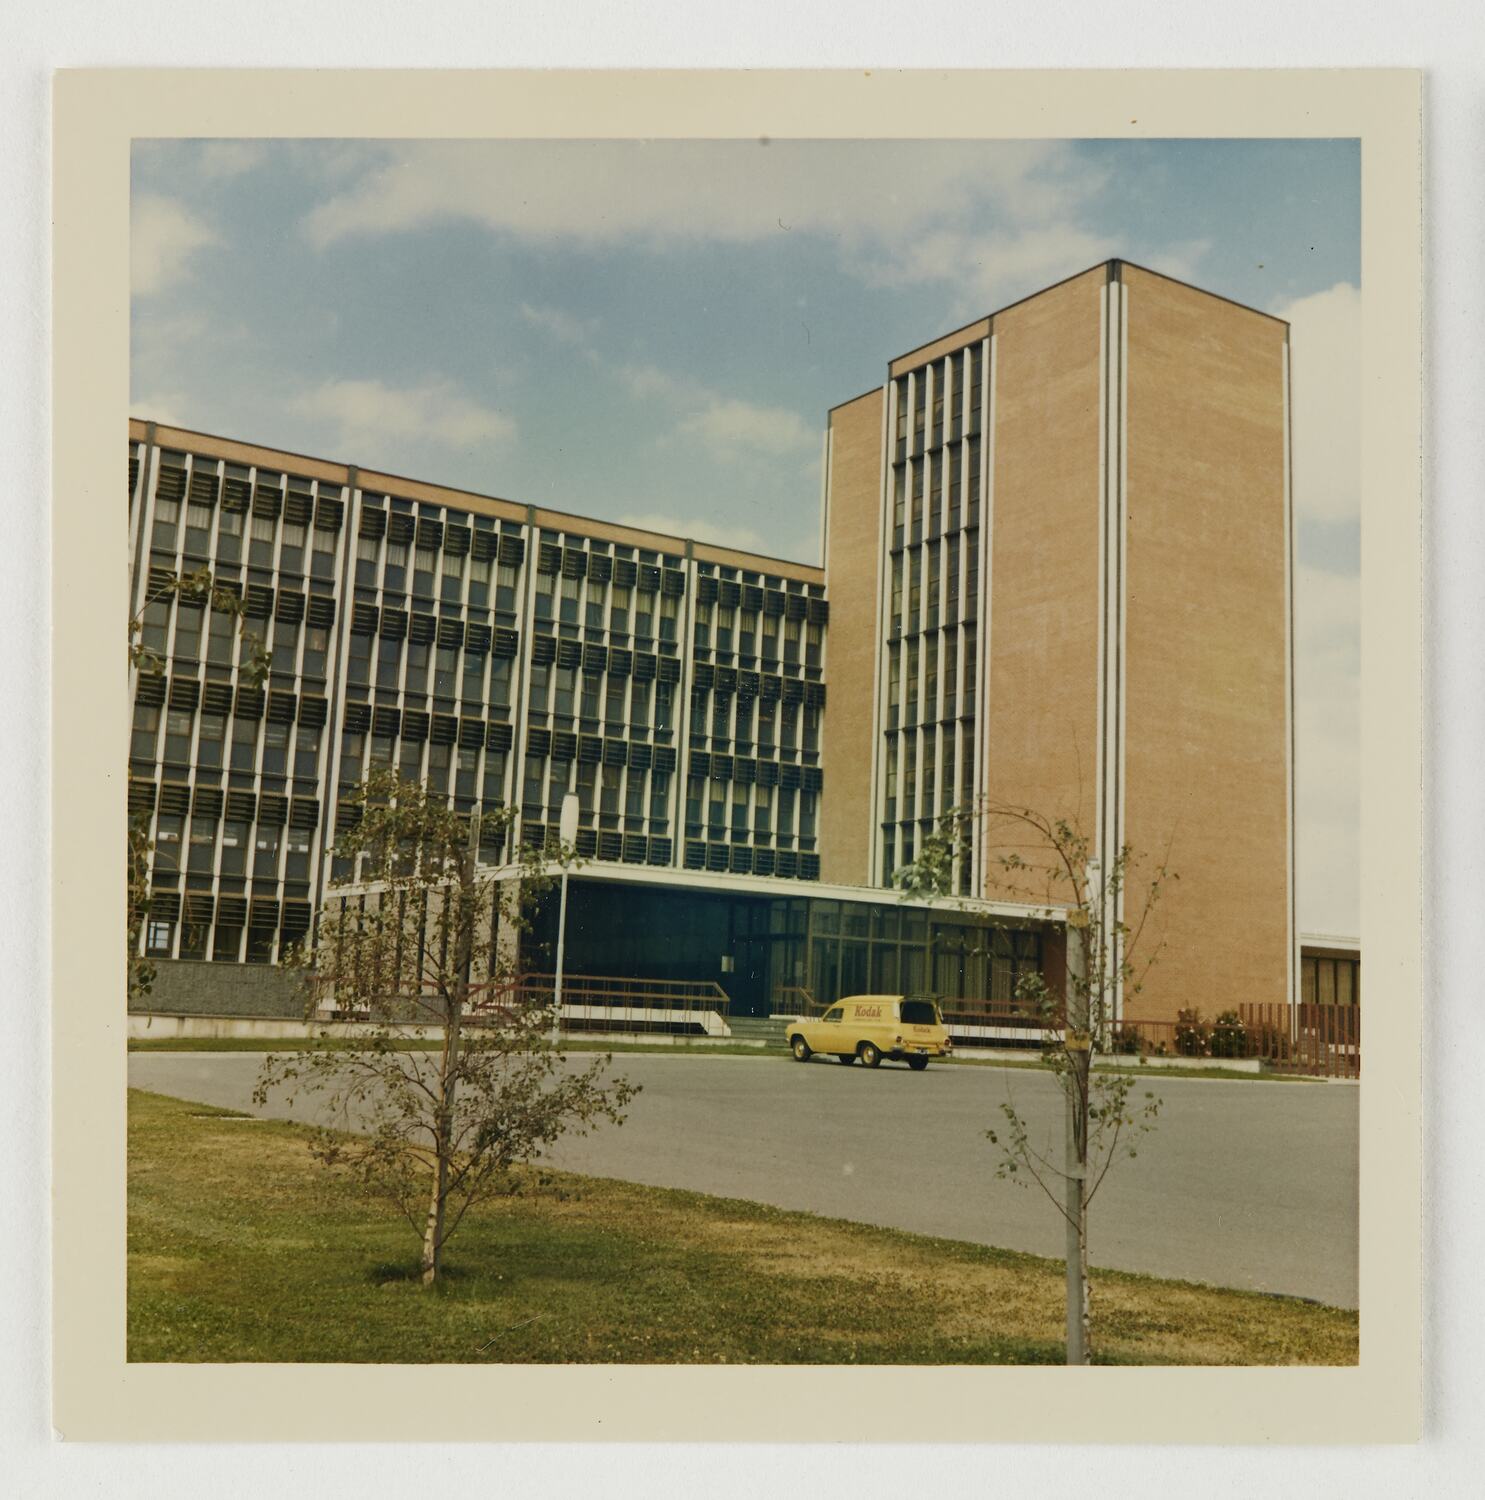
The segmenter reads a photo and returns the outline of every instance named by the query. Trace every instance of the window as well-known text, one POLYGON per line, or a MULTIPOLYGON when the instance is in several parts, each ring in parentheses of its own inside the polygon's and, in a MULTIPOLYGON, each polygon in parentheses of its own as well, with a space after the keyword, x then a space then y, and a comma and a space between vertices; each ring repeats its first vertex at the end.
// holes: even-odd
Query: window
POLYGON ((622 775, 622 767, 604 765, 602 770, 600 811, 607 816, 616 816, 618 811, 620 786, 622 775))
POLYGON ((180 854, 184 820, 178 816, 160 816, 156 823, 154 866, 156 872, 174 872, 180 869, 180 854))
POLYGON ((731 828, 735 838, 741 838, 746 834, 748 825, 748 788, 739 784, 733 784, 732 800, 731 828))
POLYGON ((482 702, 484 697, 484 680, 487 657, 483 654, 468 650, 464 655, 463 664, 463 682, 461 691, 463 699, 473 702, 482 702))
POLYGON ((578 619, 580 584, 579 579, 563 577, 560 584, 560 622, 566 624, 576 624, 578 619))
POLYGON ((821 661, 823 638, 823 628, 817 623, 809 623, 806 628, 805 662, 809 666, 819 666, 821 661))
POLYGON ((629 717, 630 723, 638 727, 647 726, 649 721, 649 708, 651 689, 651 684, 645 681, 633 680, 631 687, 629 717))
POLYGON ((178 765, 188 764, 190 759, 190 747, 193 725, 193 716, 189 713, 171 711, 166 714, 166 729, 164 755, 164 761, 178 765))
POLYGON ((452 698, 455 692, 455 683, 458 655, 457 650, 439 646, 435 652, 435 668, 434 691, 436 696, 452 698))
POLYGON ((256 721, 244 718, 234 718, 231 753, 231 769, 249 771, 254 769, 256 758, 257 732, 258 726, 256 721))
POLYGON ((135 704, 130 751, 132 758, 154 760, 161 714, 160 707, 146 704, 135 704))
POLYGON ((207 662, 218 665, 231 665, 234 638, 237 630, 237 622, 234 616, 228 613, 214 610, 209 615, 207 651, 207 662))
POLYGON ((211 873, 214 860, 216 833, 216 823, 213 818, 192 818, 190 832, 190 846, 188 858, 188 869, 194 873, 211 873))
POLYGON ((248 827, 247 822, 230 820, 223 823, 222 839, 221 872, 222 876, 241 876, 245 874, 248 827))
POLYGON ((653 771, 650 776, 650 802, 649 811, 652 824, 664 822, 668 818, 669 773, 661 771, 653 771))
POLYGON ((240 954, 242 931, 241 927, 225 927, 219 926, 214 929, 213 938, 212 955, 213 961, 236 962, 240 954))
POLYGON ((195 556, 204 557, 208 554, 212 512, 208 505, 189 504, 187 508, 185 550, 195 556))
POLYGON ((340 780, 343 785, 360 781, 362 774, 362 765, 365 747, 365 737, 362 733, 350 732, 343 734, 341 751, 340 780))
POLYGON ((667 729, 671 726, 675 684, 666 682, 657 682, 655 688, 655 702, 654 725, 656 729, 667 729))
POLYGON ((445 744, 429 744, 428 765, 426 781, 429 788, 441 794, 447 794, 451 757, 451 747, 445 744))
POLYGON ((551 574, 538 574, 535 583, 534 608, 535 618, 539 620, 550 620, 553 616, 553 592, 555 581, 551 574))
POLYGON ((175 552, 180 510, 179 501, 156 498, 151 543, 152 547, 166 551, 175 552))
POLYGON ((460 749, 455 780, 455 792, 457 796, 473 799, 475 795, 479 764, 479 752, 475 750, 460 749))
POLYGON ((221 768, 223 757, 223 745, 225 733, 225 720, 223 716, 214 714, 202 714, 200 721, 196 759, 198 766, 209 769, 221 768))
POLYGON ((352 633, 349 639, 349 648, 347 662, 347 681, 353 685, 366 686, 369 682, 372 645, 370 636, 352 633))
POLYGON ((386 552, 382 575, 384 589, 404 593, 407 587, 407 546, 405 542, 393 542, 389 540, 386 545, 386 552))
POLYGON ((501 802, 504 798, 504 790, 506 763, 506 753, 486 750, 484 766, 482 793, 486 802, 501 802))
POLYGON ((632 590, 627 586, 613 585, 610 591, 610 613, 609 626, 611 631, 619 633, 627 633, 629 628, 629 610, 632 590))
POLYGON ((609 729, 620 729, 625 719, 625 698, 626 678, 610 678, 607 685, 605 718, 609 729))
POLYGON ((576 792, 579 799, 580 812, 586 818, 593 814, 596 785, 597 767, 590 762, 578 764, 576 771, 576 792))
POLYGON ((241 543, 243 528, 243 517, 241 512, 224 510, 219 517, 216 544, 216 556, 222 562, 235 563, 241 561, 241 543))
POLYGON ((320 728, 301 724, 296 731, 294 773, 297 778, 313 780, 317 777, 320 728))
POLYGON ((402 671, 402 641, 384 636, 377 648, 377 687, 395 688, 402 671))
POLYGON ((483 608, 488 605, 491 564, 489 559, 471 558, 469 566, 469 602, 471 606, 483 608))
POLYGON ((428 642, 409 641, 406 650, 407 663, 404 690, 407 694, 421 696, 427 693, 430 650, 428 642))
POLYGON ((290 830, 287 841, 285 876, 287 880, 306 881, 309 875, 309 848, 308 835, 301 830, 290 830))
POLYGON ((301 524, 291 523, 286 521, 282 528, 280 560, 280 567, 288 571, 303 572, 303 551, 305 540, 305 527, 301 524))
POLYGON ((287 751, 289 736, 289 728, 288 724, 270 722, 265 725, 262 770, 265 775, 281 776, 285 774, 287 767, 287 751))
POLYGON ((662 641, 675 641, 677 637, 677 624, 679 599, 670 595, 662 595, 660 603, 660 615, 659 634, 662 641))
POLYGON ((146 952, 152 956, 165 956, 170 954, 172 946, 174 928, 172 923, 150 921, 147 925, 146 940, 146 952))
POLYGON ((177 605, 176 627, 172 655, 178 659, 195 660, 199 659, 203 614, 202 606, 183 603, 177 605))
POLYGON ((276 523, 272 518, 260 516, 252 516, 251 523, 249 553, 249 564, 270 568, 273 564, 274 542, 276 523))
POLYGON ((328 629, 312 626, 306 628, 302 670, 306 677, 324 679, 327 671, 328 629))
POLYGON ((373 587, 377 584, 377 569, 381 544, 379 538, 362 536, 358 538, 357 547, 356 583, 364 586, 373 587))
MULTIPOLYGON (((370 741, 369 763, 372 768, 391 766, 393 759, 393 738, 389 735, 373 734, 370 741)), ((265 751, 265 772, 267 769, 267 756, 265 751)))
POLYGON ((453 603, 461 603, 463 594, 462 559, 445 553, 442 564, 441 587, 441 597, 444 602, 453 603))
POLYGON ((552 670, 549 664, 539 663, 531 666, 528 694, 528 705, 533 711, 544 714, 548 710, 550 699, 550 686, 552 670))
POLYGON ((699 602, 696 607, 694 631, 694 641, 697 648, 706 649, 710 647, 711 638, 712 604, 699 602))
POLYGON ((512 664, 509 658, 493 658, 491 666, 488 700, 493 705, 508 707, 510 702, 512 664))
POLYGON ((433 591, 433 578, 435 566, 435 554, 433 549, 418 547, 414 549, 414 566, 413 592, 431 598, 433 591))
POLYGON ((400 747, 399 771, 404 780, 418 781, 422 779, 422 765, 423 743, 418 741, 403 740, 400 747))
POLYGON ((496 568, 496 609, 506 612, 513 612, 515 608, 516 570, 512 565, 499 563, 496 568))
POLYGON ((765 835, 769 832, 771 825, 772 799, 772 788, 759 785, 754 787, 754 830, 756 835, 765 835))
POLYGON ((571 717, 575 711, 576 669, 568 667, 558 667, 555 672, 555 693, 554 710, 557 715, 571 717))
POLYGON ((337 533, 317 528, 312 532, 311 572, 313 576, 323 578, 333 577, 337 533))
POLYGON ((582 680, 581 707, 581 716, 586 719, 595 721, 599 718, 602 677, 592 674, 584 674, 582 680))
POLYGON ((281 832, 278 827, 259 824, 257 828, 255 853, 253 873, 255 878, 276 876, 277 871, 281 832))

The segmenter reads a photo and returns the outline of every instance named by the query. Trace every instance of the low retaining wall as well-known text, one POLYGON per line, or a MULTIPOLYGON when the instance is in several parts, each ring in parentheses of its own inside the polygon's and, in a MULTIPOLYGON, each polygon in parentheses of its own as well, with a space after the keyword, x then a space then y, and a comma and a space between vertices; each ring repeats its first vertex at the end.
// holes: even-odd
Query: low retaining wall
POLYGON ((278 966, 163 959, 156 961, 156 976, 150 993, 131 1000, 130 1014, 236 1018, 269 1017, 302 1022, 306 1010, 296 975, 278 966))

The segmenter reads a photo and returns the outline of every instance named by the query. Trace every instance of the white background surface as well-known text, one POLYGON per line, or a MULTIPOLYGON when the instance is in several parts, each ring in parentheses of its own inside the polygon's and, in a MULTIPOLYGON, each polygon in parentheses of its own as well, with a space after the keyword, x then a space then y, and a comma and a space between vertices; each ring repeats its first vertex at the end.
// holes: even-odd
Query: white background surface
POLYGON ((302 1484, 325 1496, 414 1494, 433 1486, 545 1495, 817 1494, 896 1495, 918 1490, 1043 1495, 1257 1494, 1447 1496, 1474 1491, 1481 1440, 1485 1175, 1478 1150, 1485 1118, 1473 1064, 1483 1039, 1479 976, 1485 969, 1482 784, 1477 765, 1485 728, 1479 644, 1485 637, 1481 320, 1485 248, 1485 23, 1469 3, 1309 4, 1263 0, 1218 9, 1127 0, 1121 5, 941 1, 924 6, 761 0, 712 16, 690 3, 424 4, 404 0, 316 6, 248 0, 219 10, 148 0, 117 8, 57 0, 6 12, 0 79, 0 271, 0 404, 6 483, 0 568, 0 754, 0 992, 7 1002, 0 1058, 7 1232, 0 1237, 0 1411, 11 1494, 253 1496, 302 1484), (1428 325, 1425 638, 1429 675, 1427 1108, 1426 1437, 1417 1449, 1285 1450, 1002 1448, 867 1449, 566 1447, 110 1447, 55 1444, 49 1431, 48 1302, 47 879, 40 874, 47 840, 49 370, 48 299, 49 71, 59 66, 625 66, 1042 67, 1419 66, 1425 68, 1428 325))

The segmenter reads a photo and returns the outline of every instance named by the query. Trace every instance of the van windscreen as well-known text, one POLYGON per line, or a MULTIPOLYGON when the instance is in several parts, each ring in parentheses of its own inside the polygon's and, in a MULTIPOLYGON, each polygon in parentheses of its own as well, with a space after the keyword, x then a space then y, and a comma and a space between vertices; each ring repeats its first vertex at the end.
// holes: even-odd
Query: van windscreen
POLYGON ((927 1025, 938 1024, 939 1019, 934 1005, 931 1001, 917 1000, 904 1000, 901 1006, 901 1019, 904 1024, 927 1025))

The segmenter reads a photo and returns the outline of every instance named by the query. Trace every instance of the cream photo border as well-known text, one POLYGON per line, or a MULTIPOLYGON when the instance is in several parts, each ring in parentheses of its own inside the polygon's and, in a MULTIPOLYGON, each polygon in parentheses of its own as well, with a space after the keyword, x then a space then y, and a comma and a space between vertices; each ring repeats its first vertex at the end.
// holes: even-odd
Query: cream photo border
POLYGON ((1412 1441, 1419 1434, 1421 1389, 1421 333, 1420 75, 1408 71, 543 73, 539 72, 63 71, 54 83, 54 537, 52 746, 53 1247, 54 1423, 63 1438, 105 1440, 864 1440, 847 1415, 891 1397, 890 1432, 923 1441, 1322 1442, 1412 1441), (128 608, 123 509, 117 498, 129 394, 129 150, 135 137, 418 138, 1360 138, 1362 182, 1363 431, 1361 925, 1367 968, 1367 1074, 1360 1092, 1360 1364, 1346 1368, 830 1368, 824 1404, 821 1367, 131 1364, 125 1358, 125 1019, 122 945, 71 931, 72 913, 123 912, 127 698, 120 631, 128 608))

